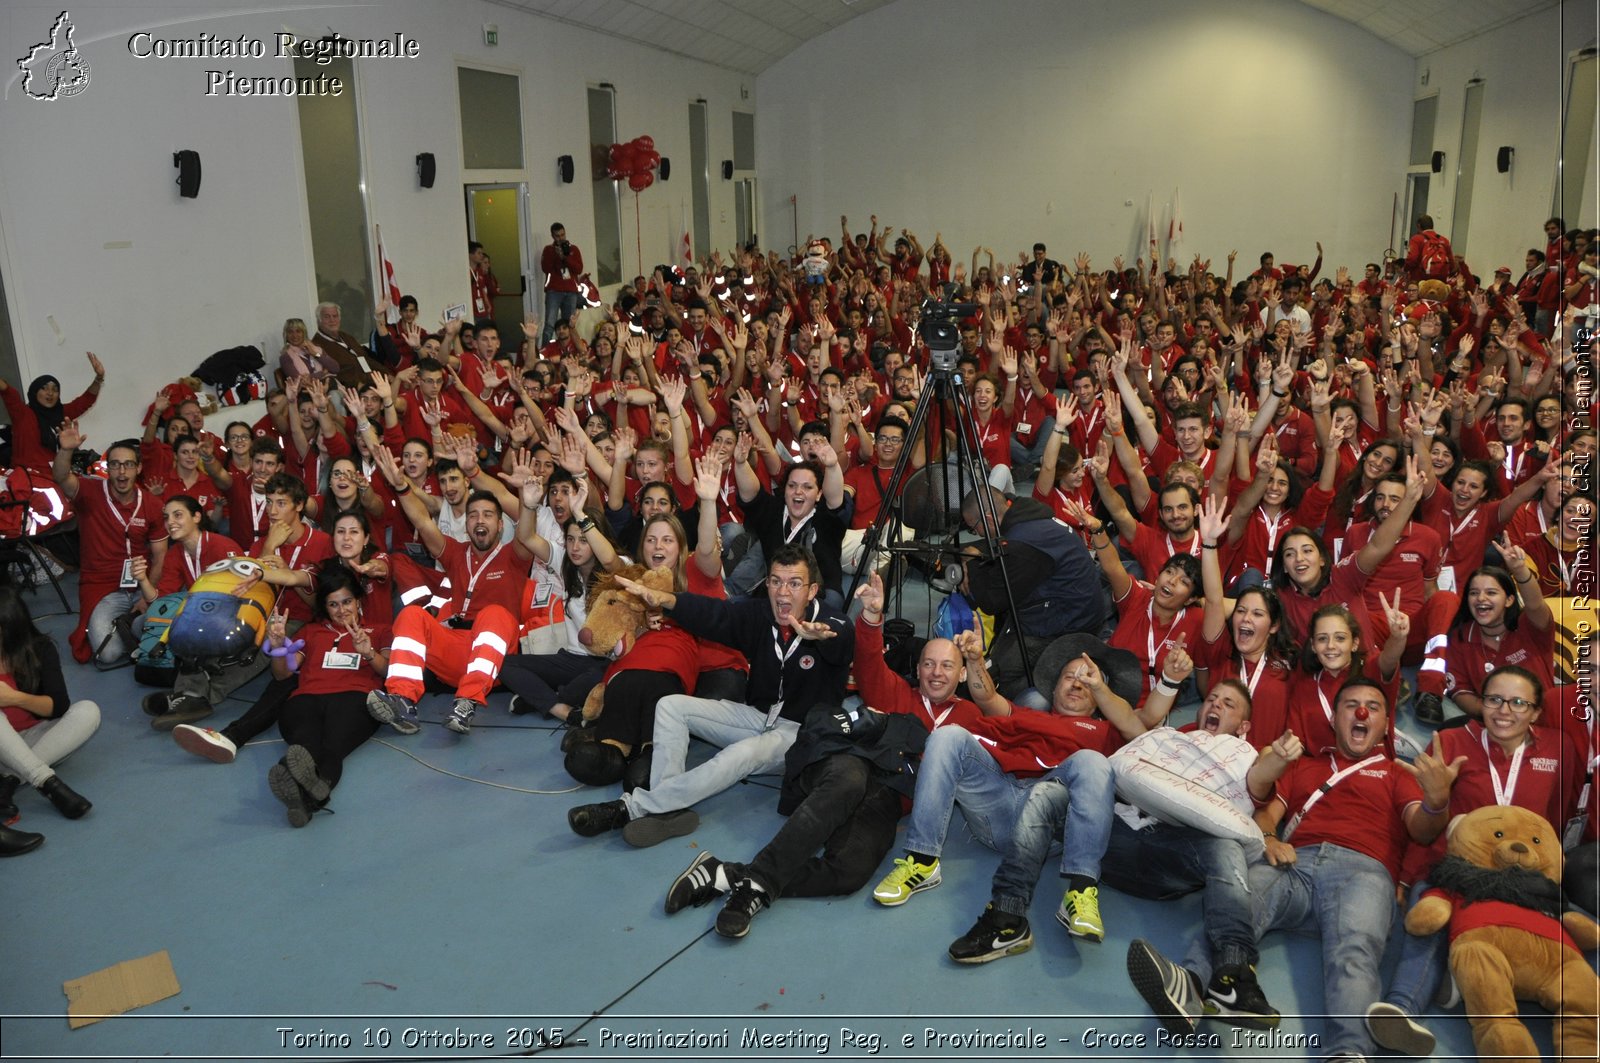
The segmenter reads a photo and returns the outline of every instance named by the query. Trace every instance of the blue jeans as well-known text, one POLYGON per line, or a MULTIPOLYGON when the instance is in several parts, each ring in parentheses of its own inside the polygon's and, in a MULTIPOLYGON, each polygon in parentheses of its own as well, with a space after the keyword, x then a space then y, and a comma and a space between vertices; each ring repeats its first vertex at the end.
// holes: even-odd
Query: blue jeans
MULTIPOLYGON (((1209 967, 1256 963, 1258 958, 1247 875, 1248 863, 1243 845, 1233 839, 1217 837, 1195 829, 1159 822, 1136 831, 1119 817, 1113 816, 1103 867, 1104 880, 1122 893, 1153 900, 1169 900, 1203 888, 1203 919, 1208 947, 1201 949, 1200 966, 1207 968, 1203 982, 1210 981, 1209 967)), ((1195 970, 1196 964, 1184 964, 1195 970)))
POLYGON ((1364 1015, 1369 1005, 1383 998, 1379 966, 1395 915, 1394 882, 1386 867, 1371 857, 1328 843, 1297 848, 1297 862, 1286 867, 1273 867, 1264 860, 1251 865, 1249 879, 1257 941, 1267 930, 1282 929, 1321 935, 1322 944, 1326 1030, 1323 1047, 1325 1056, 1344 1054, 1368 1056, 1376 1050, 1365 1029, 1364 1015))
MULTIPOLYGON (((1448 932, 1441 930, 1421 938, 1406 932, 1402 937, 1399 959, 1384 1000, 1399 1007, 1412 1017, 1428 1012, 1447 971, 1448 932)), ((1408 908, 1413 907, 1431 884, 1420 880, 1412 888, 1408 898, 1408 908)))
POLYGON ((780 718, 768 729, 765 711, 733 701, 671 694, 657 702, 653 734, 654 750, 649 790, 635 790, 623 797, 631 817, 686 809, 752 775, 783 773, 786 754, 798 735, 799 723, 780 718), (686 771, 687 753, 691 736, 722 747, 711 759, 686 771))
POLYGON ((548 344, 553 338, 556 325, 563 318, 569 322, 579 307, 579 295, 576 291, 566 292, 545 290, 545 309, 543 329, 540 339, 540 346, 548 344))
POLYGON ((1012 829, 1035 780, 1022 780, 1003 772, 993 758, 968 730, 949 724, 934 730, 927 740, 920 765, 905 846, 910 851, 936 857, 941 854, 954 808, 959 803, 964 817, 975 838, 988 848, 1004 852, 1010 843, 1012 829))
POLYGON ((1042 459, 1046 443, 1055 428, 1055 421, 1053 417, 1047 417, 1035 430, 1030 437, 1033 441, 1031 445, 1025 445, 1017 434, 1013 433, 1010 443, 1012 466, 1023 464, 1038 465, 1042 459))
POLYGON ((1058 837, 1062 844, 1061 876, 1083 875, 1098 881, 1111 827, 1114 790, 1113 774, 1106 756, 1096 751, 1080 750, 1042 777, 1034 780, 1015 824, 1010 843, 995 874, 991 891, 996 909, 1025 916, 1046 859, 1058 837))

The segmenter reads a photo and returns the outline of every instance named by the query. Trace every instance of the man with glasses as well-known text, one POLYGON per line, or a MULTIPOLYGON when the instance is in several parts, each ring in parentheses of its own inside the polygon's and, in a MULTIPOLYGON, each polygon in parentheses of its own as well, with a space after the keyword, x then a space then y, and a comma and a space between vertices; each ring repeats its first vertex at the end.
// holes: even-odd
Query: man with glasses
POLYGON ((72 469, 72 455, 85 441, 75 420, 62 421, 52 468, 53 477, 68 499, 75 501, 80 521, 80 558, 78 623, 68 639, 75 659, 84 664, 97 655, 100 664, 112 665, 124 660, 133 647, 115 638, 115 623, 143 601, 132 567, 133 558, 146 557, 151 581, 159 580, 168 544, 168 535, 162 517, 160 497, 141 489, 138 482, 141 465, 138 441, 130 439, 113 442, 105 452, 106 480, 90 480, 87 487, 72 469))
POLYGON ((766 597, 726 602, 689 593, 668 594, 622 578, 619 583, 692 634, 739 650, 751 661, 745 703, 674 694, 657 703, 653 736, 654 752, 649 789, 637 789, 617 800, 574 807, 568 814, 569 826, 578 834, 591 837, 620 828, 628 844, 644 848, 697 829, 700 818, 690 807, 752 775, 781 773, 802 722, 814 706, 841 704, 854 648, 854 632, 844 614, 818 600, 821 577, 816 558, 805 548, 787 544, 773 551, 766 581, 766 597), (690 737, 698 737, 722 748, 709 761, 685 770, 690 737))
MULTIPOLYGON (((887 416, 879 424, 874 436, 872 462, 853 465, 844 477, 844 490, 854 501, 852 520, 842 539, 841 555, 844 574, 853 574, 860 562, 866 534, 876 520, 896 463, 904 447, 909 427, 903 419, 887 416)), ((887 563, 887 555, 881 555, 875 562, 875 568, 887 563)))

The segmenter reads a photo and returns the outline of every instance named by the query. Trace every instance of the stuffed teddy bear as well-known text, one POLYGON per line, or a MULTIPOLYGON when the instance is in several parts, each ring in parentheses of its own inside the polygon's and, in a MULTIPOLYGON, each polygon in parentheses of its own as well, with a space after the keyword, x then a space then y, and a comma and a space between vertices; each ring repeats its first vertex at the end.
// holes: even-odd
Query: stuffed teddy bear
POLYGON ((1450 967, 1471 1024, 1475 1046, 1481 1059, 1536 1061, 1541 1057, 1530 1033, 1518 1017, 1517 999, 1536 1001, 1555 1014, 1553 1040, 1559 1059, 1596 1059, 1596 1014, 1600 999, 1600 980, 1580 950, 1593 950, 1600 941, 1600 926, 1581 912, 1562 912, 1563 855, 1559 833, 1541 816, 1520 807, 1490 805, 1458 817, 1450 823, 1446 857, 1429 877, 1433 885, 1405 917, 1406 931, 1424 937, 1450 924, 1450 967))
MULTIPOLYGON (((578 638, 583 645, 614 660, 625 654, 648 628, 651 612, 639 597, 623 589, 617 581, 617 575, 638 582, 649 588, 671 593, 674 588, 674 573, 667 568, 647 570, 642 565, 629 565, 615 573, 604 573, 595 583, 589 595, 588 612, 578 638)), ((591 690, 582 708, 582 714, 586 723, 597 718, 603 710, 605 685, 601 683, 591 690)))

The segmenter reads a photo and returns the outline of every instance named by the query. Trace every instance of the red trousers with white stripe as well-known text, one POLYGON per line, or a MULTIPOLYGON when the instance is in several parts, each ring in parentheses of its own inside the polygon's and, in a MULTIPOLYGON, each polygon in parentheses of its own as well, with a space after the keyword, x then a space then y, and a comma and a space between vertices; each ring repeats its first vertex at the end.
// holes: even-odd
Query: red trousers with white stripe
MULTIPOLYGON (((1441 590, 1428 597, 1416 611, 1410 612, 1411 626, 1402 663, 1408 665, 1419 665, 1418 692, 1445 695, 1447 634, 1460 604, 1460 597, 1454 592, 1441 590)), ((1374 628, 1371 641, 1365 648, 1369 658, 1379 653, 1389 634, 1387 617, 1381 606, 1369 605, 1368 609, 1374 628)))
POLYGON ((415 702, 424 694, 424 670, 431 671, 443 681, 455 686, 457 695, 482 705, 494 687, 508 649, 516 637, 518 621, 506 608, 490 605, 479 611, 470 629, 456 629, 443 624, 419 605, 404 607, 394 621, 385 689, 415 702))

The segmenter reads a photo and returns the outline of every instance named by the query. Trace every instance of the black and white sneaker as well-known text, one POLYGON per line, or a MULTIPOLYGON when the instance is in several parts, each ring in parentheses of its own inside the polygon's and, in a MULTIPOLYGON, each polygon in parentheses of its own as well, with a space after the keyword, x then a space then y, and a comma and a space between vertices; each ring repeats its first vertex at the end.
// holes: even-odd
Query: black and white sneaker
POLYGON ((455 733, 464 735, 470 732, 477 705, 468 698, 456 698, 452 711, 445 721, 446 728, 455 733))
POLYGON ((1033 941, 1029 924, 1025 917, 996 909, 991 902, 971 929, 949 946, 948 953, 955 962, 965 964, 981 964, 1027 951, 1031 948, 1033 941))
POLYGON ((1156 1014, 1164 1029, 1174 1035, 1189 1035, 1194 1033, 1204 1009, 1201 983, 1194 973, 1168 960, 1146 941, 1137 938, 1130 944, 1126 963, 1129 976, 1136 990, 1156 1014))
POLYGON ((743 879, 734 885, 722 910, 717 917, 715 928, 718 934, 724 937, 738 939, 747 935, 753 917, 770 904, 768 893, 757 888, 749 879, 743 879))
POLYGON ((689 906, 700 907, 706 905, 719 894, 716 884, 719 870, 723 863, 706 850, 698 854, 690 865, 673 880, 666 897, 665 913, 671 915, 689 906))
POLYGON ((382 689, 375 689, 367 695, 366 706, 370 716, 376 721, 388 725, 401 735, 416 735, 420 730, 420 725, 416 719, 417 713, 415 703, 397 694, 390 693, 382 689))
POLYGON ((1264 1029, 1276 1027, 1280 1020, 1280 1013, 1270 1005, 1259 985, 1253 967, 1239 964, 1221 967, 1215 972, 1205 991, 1204 1007, 1206 1015, 1233 1025, 1264 1029))

